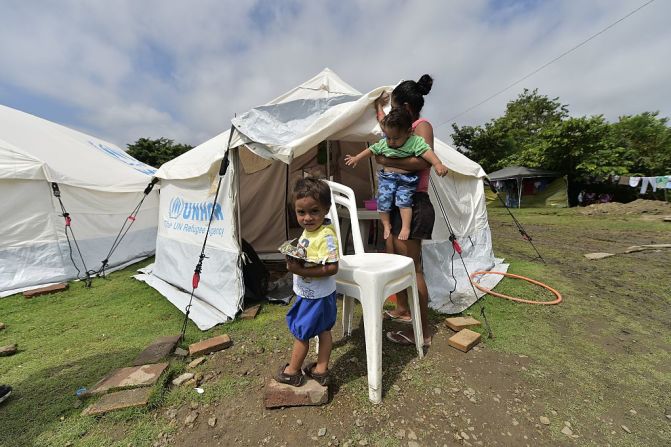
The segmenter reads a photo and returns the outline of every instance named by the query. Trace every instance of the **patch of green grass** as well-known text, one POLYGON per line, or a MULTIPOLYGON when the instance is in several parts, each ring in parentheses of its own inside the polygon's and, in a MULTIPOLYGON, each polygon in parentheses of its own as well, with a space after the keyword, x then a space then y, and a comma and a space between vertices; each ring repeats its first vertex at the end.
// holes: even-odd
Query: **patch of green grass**
MULTIPOLYGON (((135 265, 121 271, 113 273, 106 279, 95 279, 92 289, 86 289, 82 283, 71 283, 69 290, 56 294, 37 297, 29 300, 18 294, 0 300, 0 314, 7 328, 0 333, 0 344, 17 343, 20 351, 13 356, 2 359, 0 363, 0 383, 10 384, 15 390, 0 412, 0 445, 27 446, 36 444, 51 445, 65 444, 58 440, 77 438, 80 432, 90 426, 90 419, 79 415, 83 407, 76 407, 75 391, 81 387, 90 387, 113 369, 128 366, 139 352, 159 336, 179 334, 183 315, 154 290, 130 277, 139 266, 135 265)), ((187 329, 187 340, 200 338, 203 334, 190 322, 187 329)))
MULTIPOLYGON (((570 421, 579 435, 586 426, 600 439, 613 445, 655 445, 661 439, 671 439, 671 429, 662 419, 663 407, 671 404, 671 399, 660 394, 660 390, 671 388, 668 318, 669 289, 671 281, 647 281, 638 270, 630 271, 625 263, 632 261, 623 257, 612 257, 591 265, 581 257, 580 245, 572 246, 576 239, 568 236, 564 247, 547 244, 540 249, 549 264, 520 259, 527 253, 531 253, 530 247, 522 248, 523 242, 495 236, 495 252, 512 264, 509 271, 540 280, 559 290, 565 299, 561 304, 554 306, 525 305, 493 297, 485 298, 488 317, 495 335, 493 340, 483 338, 488 347, 513 354, 524 354, 532 360, 528 376, 530 381, 552 397, 546 401, 548 409, 555 409, 563 416, 561 420, 570 421), (605 420, 630 418, 628 409, 637 409, 639 415, 635 417, 636 436, 623 437, 619 424, 609 425, 605 420), (567 267, 565 260, 573 256, 573 266, 567 267)), ((628 232, 644 232, 657 240, 668 239, 668 228, 654 222, 609 217, 599 218, 576 215, 570 210, 544 214, 528 210, 521 212, 514 213, 525 226, 564 234, 575 231, 579 235, 582 227, 604 231, 605 238, 614 232, 622 232, 625 241, 628 232)), ((496 291, 519 297, 548 296, 525 282, 506 278, 496 287, 496 291)), ((654 278, 668 277, 663 263, 649 263, 645 275, 654 278)), ((561 422, 552 426, 551 433, 557 442, 566 441, 561 422)), ((506 221, 507 215, 498 211, 490 214, 494 226, 506 221)), ((507 235, 508 228, 498 231, 507 235)))

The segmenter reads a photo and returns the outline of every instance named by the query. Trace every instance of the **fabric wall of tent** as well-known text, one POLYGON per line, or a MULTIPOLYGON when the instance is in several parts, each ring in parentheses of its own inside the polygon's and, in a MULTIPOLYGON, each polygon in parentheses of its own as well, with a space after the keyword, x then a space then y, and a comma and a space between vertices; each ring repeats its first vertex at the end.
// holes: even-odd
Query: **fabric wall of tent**
MULTIPOLYGON (((232 130, 226 131, 162 166, 156 174, 161 180, 160 216, 155 264, 136 277, 154 287, 184 312, 189 301, 194 268, 199 257, 219 179, 220 167, 229 147, 230 166, 221 183, 221 187, 211 224, 199 287, 195 291, 190 316, 202 330, 233 318, 242 306, 244 287, 240 264, 240 240, 244 237, 260 254, 277 253, 278 246, 292 235, 290 193, 293 183, 304 174, 321 175, 352 187, 361 204, 373 194, 374 165, 361 164, 355 169, 344 166, 344 155, 356 153, 380 138, 381 132, 375 117, 373 102, 384 91, 391 91, 391 87, 381 87, 363 95, 347 84, 330 70, 326 69, 312 79, 263 106, 252 109, 232 120, 232 130)), ((491 269, 495 265, 487 216, 482 178, 486 175, 481 167, 441 141, 436 140, 435 150, 451 171, 446 178, 432 178, 442 205, 463 248, 465 261, 470 271, 491 269)), ((458 258, 452 264, 453 251, 446 222, 436 204, 436 224, 432 240, 423 245, 425 267, 432 307, 447 312, 459 312, 474 302, 475 297, 458 258)), ((431 192, 432 200, 436 203, 436 194, 431 192)))
MULTIPOLYGON (((509 208, 549 207, 562 208, 568 207, 568 185, 567 178, 556 172, 541 169, 512 166, 491 173, 487 176, 497 189, 501 197, 509 208)), ((504 206, 494 193, 488 190, 486 194, 487 198, 487 206, 500 207, 504 206)))
MULTIPOLYGON (((102 140, 8 107, 0 106, 0 190, 3 196, 5 212, 0 215, 0 297, 42 285, 77 278, 79 269, 83 274, 88 269, 98 269, 108 253, 123 224, 142 198, 155 169, 136 160, 114 145, 102 140), (52 190, 52 183, 57 184, 63 204, 71 219, 71 228, 76 237, 86 268, 73 245, 72 258, 61 205, 52 190)), ((130 229, 109 260, 108 271, 153 254, 157 229, 158 205, 158 191, 153 191, 146 198, 130 229)))

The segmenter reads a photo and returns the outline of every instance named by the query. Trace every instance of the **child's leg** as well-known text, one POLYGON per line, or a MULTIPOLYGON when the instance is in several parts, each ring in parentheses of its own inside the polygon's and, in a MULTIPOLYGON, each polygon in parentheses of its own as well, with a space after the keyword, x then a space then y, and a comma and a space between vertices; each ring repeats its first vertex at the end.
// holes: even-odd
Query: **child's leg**
POLYGON ((391 228, 390 213, 386 212, 379 212, 380 220, 382 224, 383 228, 383 238, 386 239, 388 238, 391 232, 391 228))
POLYGON ((329 361, 332 348, 332 338, 331 331, 329 330, 323 332, 319 334, 319 351, 318 355, 317 364, 314 368, 313 372, 319 374, 325 374, 328 370, 329 361))
MULTIPOLYGON (((304 361, 308 353, 309 349, 309 340, 302 341, 304 340, 295 339, 292 352, 291 359, 289 365, 285 368, 284 373, 288 375, 294 375, 300 372, 304 361)), ((320 345, 320 357, 322 349, 320 345)), ((320 335, 320 344, 321 342, 321 333, 320 335)), ((330 353, 330 346, 329 348, 329 355, 330 353)))
POLYGON ((381 170, 378 174, 378 192, 377 205, 380 215, 380 219, 383 226, 383 236, 385 240, 388 238, 391 232, 390 214, 393 204, 394 196, 397 188, 394 173, 388 173, 381 170))
POLYGON ((417 174, 398 174, 398 185, 395 197, 395 205, 399 208, 402 225, 401 231, 399 232, 398 239, 401 240, 407 240, 410 236, 412 216, 413 195, 415 193, 419 178, 417 174))
POLYGON ((399 208, 399 211, 401 219, 402 227, 399 233, 398 238, 400 240, 407 240, 409 237, 411 229, 412 213, 412 208, 399 208))

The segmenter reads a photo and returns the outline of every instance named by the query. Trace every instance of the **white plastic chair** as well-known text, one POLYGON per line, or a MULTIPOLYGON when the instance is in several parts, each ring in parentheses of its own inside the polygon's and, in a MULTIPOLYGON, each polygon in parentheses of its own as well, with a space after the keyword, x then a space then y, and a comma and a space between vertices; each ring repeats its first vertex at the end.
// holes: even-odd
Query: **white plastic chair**
POLYGON ((382 399, 382 325, 383 305, 388 296, 407 289, 418 357, 423 358, 423 337, 414 264, 411 258, 395 254, 379 253, 365 253, 358 223, 356 203, 354 193, 351 188, 331 181, 327 181, 332 193, 332 203, 329 214, 336 230, 340 246, 343 247, 336 205, 345 206, 349 212, 355 255, 341 255, 339 262, 339 268, 336 276, 337 292, 343 294, 343 330, 346 335, 351 335, 354 298, 358 299, 362 306, 367 360, 369 391, 369 399, 374 403, 380 403, 382 399))

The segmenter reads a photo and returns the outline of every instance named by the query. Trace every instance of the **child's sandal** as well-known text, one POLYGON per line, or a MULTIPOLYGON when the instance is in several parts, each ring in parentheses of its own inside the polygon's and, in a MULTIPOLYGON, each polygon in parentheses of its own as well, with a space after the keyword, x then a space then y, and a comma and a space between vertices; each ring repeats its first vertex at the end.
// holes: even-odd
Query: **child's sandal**
POLYGON ((293 375, 286 374, 284 371, 289 364, 287 363, 279 368, 277 373, 274 378, 277 382, 285 384, 296 387, 302 386, 305 381, 305 376, 301 370, 297 373, 293 375))
POLYGON ((316 362, 309 363, 303 370, 304 374, 308 377, 313 379, 323 386, 327 386, 330 382, 329 371, 322 374, 316 373, 313 371, 316 366, 316 362))

